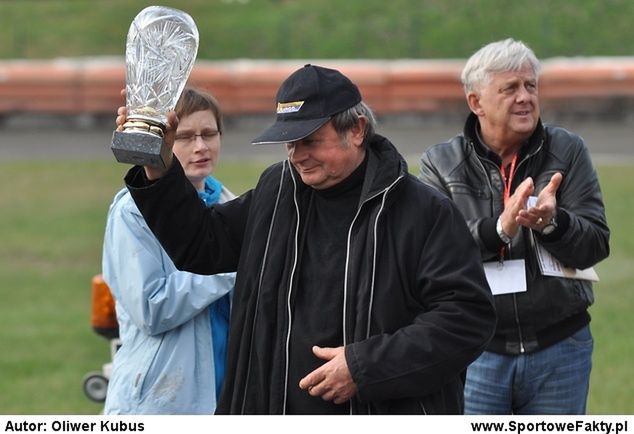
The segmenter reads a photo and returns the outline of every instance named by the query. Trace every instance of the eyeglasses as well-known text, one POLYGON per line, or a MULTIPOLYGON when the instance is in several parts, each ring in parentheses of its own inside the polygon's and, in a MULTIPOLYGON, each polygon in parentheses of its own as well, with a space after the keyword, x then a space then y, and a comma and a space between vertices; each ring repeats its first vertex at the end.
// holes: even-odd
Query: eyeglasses
POLYGON ((186 145, 192 144, 196 139, 196 137, 200 137, 204 143, 209 144, 221 133, 215 130, 211 130, 209 131, 205 131, 199 134, 190 133, 178 134, 175 137, 175 142, 179 142, 179 144, 186 145))

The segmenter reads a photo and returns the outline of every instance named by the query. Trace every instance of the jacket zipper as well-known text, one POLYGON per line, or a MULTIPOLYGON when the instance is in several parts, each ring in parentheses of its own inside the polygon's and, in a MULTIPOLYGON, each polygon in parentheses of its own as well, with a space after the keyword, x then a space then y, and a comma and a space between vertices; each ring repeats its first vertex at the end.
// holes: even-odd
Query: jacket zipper
POLYGON ((422 401, 420 399, 418 402, 421 409, 423 415, 427 415, 427 412, 425 407, 422 401))
MULTIPOLYGON (((348 231, 344 281, 344 294, 342 318, 343 342, 344 348, 348 341, 346 325, 346 320, 348 315, 347 310, 348 280, 348 270, 350 262, 351 236, 354 225, 364 205, 380 195, 384 195, 381 203, 381 207, 377 213, 374 223, 374 228, 373 239, 374 243, 373 252, 373 259, 372 278, 370 302, 368 308, 368 318, 366 326, 366 337, 368 337, 370 332, 371 316, 372 305, 373 303, 376 256, 376 229, 380 215, 384 207, 385 201, 389 192, 405 175, 399 175, 394 182, 382 190, 364 200, 359 206, 348 231)), ((354 414, 351 402, 349 408, 349 415, 354 414)), ((368 414, 370 413, 368 404, 368 414)))
MULTIPOLYGON (((292 316, 291 301, 293 277, 297 266, 298 233, 300 215, 297 200, 297 185, 295 179, 291 172, 291 176, 294 186, 294 201, 297 217, 297 221, 295 237, 295 256, 291 275, 287 301, 288 326, 286 335, 285 356, 284 392, 282 414, 286 414, 288 378, 289 374, 289 365, 290 337, 292 321, 292 316)), ((352 230, 363 206, 369 201, 382 194, 386 196, 390 189, 402 179, 405 175, 400 175, 393 183, 374 195, 367 198, 361 203, 349 228, 348 233, 344 282, 343 319, 343 347, 347 344, 346 320, 347 314, 347 303, 348 271, 350 259, 351 236, 352 230)), ((375 223, 375 236, 376 234, 376 226, 380 212, 379 210, 375 223)), ((369 331, 370 323, 370 317, 368 317, 367 331, 369 331)), ((352 414, 352 405, 349 406, 350 414, 352 414)), ((382 205, 382 209, 385 202, 385 196, 382 205)), ((374 282, 374 268, 372 281, 374 282)), ((370 305, 369 310, 372 310, 370 305)))
MULTIPOLYGON (((525 353, 525 349, 522 330, 519 317, 519 310, 517 302, 517 298, 516 294, 513 294, 514 317, 516 324, 518 332, 518 336, 520 351, 521 354, 525 353)), ((519 169, 530 158, 537 154, 543 147, 544 139, 542 139, 539 144, 536 150, 522 159, 519 163, 517 167, 519 169)), ((509 256, 510 256, 512 245, 509 245, 509 256)))
MULTIPOLYGON (((523 335, 520 323, 519 315, 519 311, 517 303, 517 296, 513 293, 513 299, 514 317, 516 324, 518 332, 518 336, 520 349, 520 353, 525 353, 525 348, 523 340, 523 335)), ((520 161, 517 167, 518 168, 525 164, 527 160, 537 154, 542 148, 544 143, 544 139, 541 139, 540 143, 535 151, 528 155, 520 161)), ((492 186, 488 177, 486 170, 478 157, 475 158, 479 163, 480 168, 481 168, 485 175, 490 191, 493 192, 492 186)), ((473 142, 469 141, 473 152, 475 152, 473 142)), ((508 246, 509 252, 509 257, 511 252, 512 246, 510 245, 508 246)), ((486 161, 492 164, 494 163, 487 159, 486 161)), ((493 208, 492 211, 493 214, 493 208)))
POLYGON ((289 284, 287 300, 287 308, 288 324, 286 333, 285 352, 284 390, 283 395, 283 401, 282 414, 286 415, 289 368, 290 341, 292 326, 292 310, 291 301, 293 288, 294 276, 297 269, 298 250, 300 219, 300 212, 297 200, 297 183, 291 171, 290 176, 293 182, 294 191, 293 196, 297 220, 295 231, 294 244, 294 255, 293 264, 289 280, 289 284))
POLYGON ((268 251, 272 234, 272 230, 275 220, 282 189, 284 174, 286 167, 286 161, 284 161, 280 177, 278 192, 267 236, 267 240, 261 266, 256 299, 256 304, 254 312, 254 317, 251 334, 251 341, 249 346, 249 350, 245 388, 241 409, 241 414, 245 414, 246 398, 248 395, 248 389, 250 373, 254 331, 257 320, 258 307, 263 277, 268 255, 268 251))
POLYGON ((524 354, 525 350, 525 346, 524 348, 522 329, 521 329, 518 310, 517 302, 517 298, 515 294, 513 294, 514 315, 518 331, 518 335, 520 348, 520 353, 524 354))
POLYGON ((371 307, 373 297, 376 257, 376 228, 379 218, 384 206, 387 194, 405 175, 400 175, 394 182, 382 190, 367 198, 361 203, 349 228, 348 233, 346 259, 345 267, 344 284, 343 322, 343 346, 347 345, 348 341, 346 328, 347 306, 348 280, 348 271, 350 260, 351 238, 352 230, 357 219, 364 205, 379 195, 384 195, 379 212, 378 212, 374 222, 374 233, 373 270, 370 305, 368 312, 368 322, 366 326, 366 337, 368 337, 369 333, 371 318, 371 307))

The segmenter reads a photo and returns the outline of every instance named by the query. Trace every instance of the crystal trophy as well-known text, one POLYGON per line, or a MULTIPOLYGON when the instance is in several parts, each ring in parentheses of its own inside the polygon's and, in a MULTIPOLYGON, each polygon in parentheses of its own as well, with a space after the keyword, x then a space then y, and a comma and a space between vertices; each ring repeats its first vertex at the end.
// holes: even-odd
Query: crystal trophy
POLYGON ((172 150, 166 148, 163 138, 167 122, 167 113, 174 109, 195 62, 199 41, 199 34, 195 22, 187 13, 176 9, 159 6, 151 6, 144 9, 134 18, 127 35, 125 59, 126 67, 126 96, 127 118, 122 131, 114 131, 111 147, 117 161, 124 163, 165 168, 165 162, 172 150))

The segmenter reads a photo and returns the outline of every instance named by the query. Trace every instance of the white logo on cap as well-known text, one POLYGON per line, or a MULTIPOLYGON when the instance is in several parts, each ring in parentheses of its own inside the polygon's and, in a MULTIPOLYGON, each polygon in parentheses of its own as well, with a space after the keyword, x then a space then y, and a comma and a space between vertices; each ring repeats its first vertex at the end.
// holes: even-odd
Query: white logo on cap
POLYGON ((304 101, 296 101, 294 102, 290 102, 284 103, 278 102, 277 107, 277 114, 294 113, 298 112, 301 108, 304 103, 304 101))

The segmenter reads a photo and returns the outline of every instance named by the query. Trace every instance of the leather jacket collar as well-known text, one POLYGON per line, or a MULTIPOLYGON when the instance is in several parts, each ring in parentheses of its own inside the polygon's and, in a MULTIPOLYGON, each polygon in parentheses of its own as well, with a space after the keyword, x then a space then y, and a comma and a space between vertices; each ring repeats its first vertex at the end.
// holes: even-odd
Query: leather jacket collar
MULTIPOLYGON (((467 143, 471 144, 476 152, 481 158, 485 158, 498 164, 499 166, 500 160, 499 156, 480 141, 477 131, 479 127, 479 121, 477 117, 474 113, 470 113, 466 120, 463 133, 467 143)), ((527 156, 532 154, 537 151, 544 141, 546 133, 540 117, 535 129, 530 137, 521 148, 519 154, 520 161, 527 156)))

